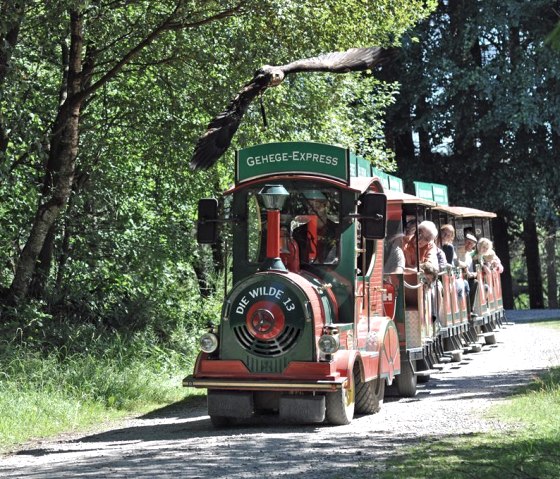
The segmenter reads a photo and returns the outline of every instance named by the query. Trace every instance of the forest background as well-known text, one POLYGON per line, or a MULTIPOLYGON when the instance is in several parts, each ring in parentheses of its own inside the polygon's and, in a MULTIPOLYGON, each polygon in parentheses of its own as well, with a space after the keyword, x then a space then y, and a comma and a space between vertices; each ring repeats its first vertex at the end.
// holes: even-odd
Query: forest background
MULTIPOLYGON (((128 408, 153 378, 174 380, 189 370, 197 332, 220 312, 224 243, 211 250, 199 247, 194 240, 197 199, 217 195, 233 182, 233 150, 268 141, 311 140, 344 145, 372 160, 374 165, 403 178, 407 188, 415 180, 447 184, 451 203, 495 211, 496 248, 506 267, 503 277, 506 307, 558 308, 556 236, 559 216, 560 56, 545 40, 559 20, 560 2, 539 0, 375 0, 300 0, 277 2, 266 0, 187 0, 139 1, 0 0, 0 355, 3 386, 33 387, 50 375, 67 392, 76 388, 81 398, 120 408, 128 408), (210 171, 192 172, 187 166, 197 137, 260 65, 285 63, 329 51, 372 45, 398 47, 399 55, 392 64, 361 75, 295 75, 264 96, 269 126, 264 129, 258 107, 249 110, 229 152, 210 171), (47 363, 57 370, 46 373, 47 363)), ((152 391, 154 403, 166 400, 160 389, 152 391)))

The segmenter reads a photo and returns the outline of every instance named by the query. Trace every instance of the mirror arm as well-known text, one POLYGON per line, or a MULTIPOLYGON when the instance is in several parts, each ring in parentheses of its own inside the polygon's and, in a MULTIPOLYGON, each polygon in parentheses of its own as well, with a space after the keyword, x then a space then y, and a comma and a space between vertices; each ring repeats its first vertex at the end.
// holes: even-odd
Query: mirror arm
POLYGON ((202 224, 209 223, 225 223, 240 222, 245 221, 245 218, 238 216, 234 216, 230 218, 203 219, 198 219, 197 221, 202 224))

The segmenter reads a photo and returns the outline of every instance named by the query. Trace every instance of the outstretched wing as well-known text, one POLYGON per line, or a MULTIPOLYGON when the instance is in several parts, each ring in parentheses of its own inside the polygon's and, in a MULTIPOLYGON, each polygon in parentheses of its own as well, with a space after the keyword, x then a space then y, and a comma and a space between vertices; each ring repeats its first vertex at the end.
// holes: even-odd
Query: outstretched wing
POLYGON ((195 146, 194 154, 190 162, 190 166, 193 170, 210 168, 223 154, 229 148, 232 139, 239 126, 243 116, 253 99, 267 87, 270 79, 270 74, 265 74, 258 71, 254 78, 248 82, 230 103, 227 108, 213 119, 209 124, 206 131, 198 140, 195 146))
POLYGON ((345 73, 355 71, 363 71, 385 62, 391 58, 394 54, 394 50, 379 48, 381 47, 369 47, 367 48, 353 48, 343 52, 334 52, 306 59, 297 60, 281 67, 282 71, 286 74, 302 72, 319 71, 337 73, 345 73))
POLYGON ((207 131, 198 139, 190 165, 193 170, 210 168, 223 154, 229 148, 232 139, 240 124, 241 120, 252 100, 269 86, 276 86, 286 74, 311 71, 320 71, 338 73, 344 73, 354 71, 362 71, 384 62, 393 56, 392 51, 376 47, 368 48, 353 48, 343 52, 330 53, 311 58, 299 60, 282 66, 272 67, 266 66, 257 71, 252 80, 246 84, 225 110, 213 119, 208 126, 207 131))

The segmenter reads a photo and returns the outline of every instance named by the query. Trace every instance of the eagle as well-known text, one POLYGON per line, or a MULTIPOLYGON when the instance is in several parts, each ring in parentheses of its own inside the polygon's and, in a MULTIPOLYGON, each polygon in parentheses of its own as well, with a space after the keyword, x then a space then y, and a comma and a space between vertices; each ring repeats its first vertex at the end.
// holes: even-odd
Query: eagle
POLYGON ((365 48, 354 48, 341 52, 331 52, 315 57, 297 60, 287 64, 278 66, 265 65, 256 71, 253 77, 230 102, 226 109, 211 120, 206 131, 197 141, 190 163, 191 170, 207 169, 213 166, 229 147, 245 113, 253 100, 268 88, 279 85, 287 75, 303 72, 320 72, 343 73, 368 70, 377 65, 383 64, 394 56, 394 49, 386 49, 379 47, 369 47, 365 48))

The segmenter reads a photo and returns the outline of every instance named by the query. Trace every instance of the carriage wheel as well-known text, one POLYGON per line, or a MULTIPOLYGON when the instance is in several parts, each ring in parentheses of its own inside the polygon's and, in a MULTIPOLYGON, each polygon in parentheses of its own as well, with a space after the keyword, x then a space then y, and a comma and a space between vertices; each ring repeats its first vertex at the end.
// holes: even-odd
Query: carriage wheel
POLYGON ((326 394, 326 417, 329 422, 334 425, 345 425, 350 423, 354 416, 355 402, 355 388, 354 373, 348 377, 347 383, 347 387, 344 387, 337 391, 326 394))
POLYGON ((383 403, 385 391, 385 380, 380 377, 368 382, 362 382, 360 378, 359 371, 353 375, 356 386, 356 412, 360 414, 373 414, 379 412, 383 403))
POLYGON ((415 374, 409 361, 401 361, 401 372, 396 378, 398 392, 401 397, 414 397, 417 392, 417 375, 415 374))

